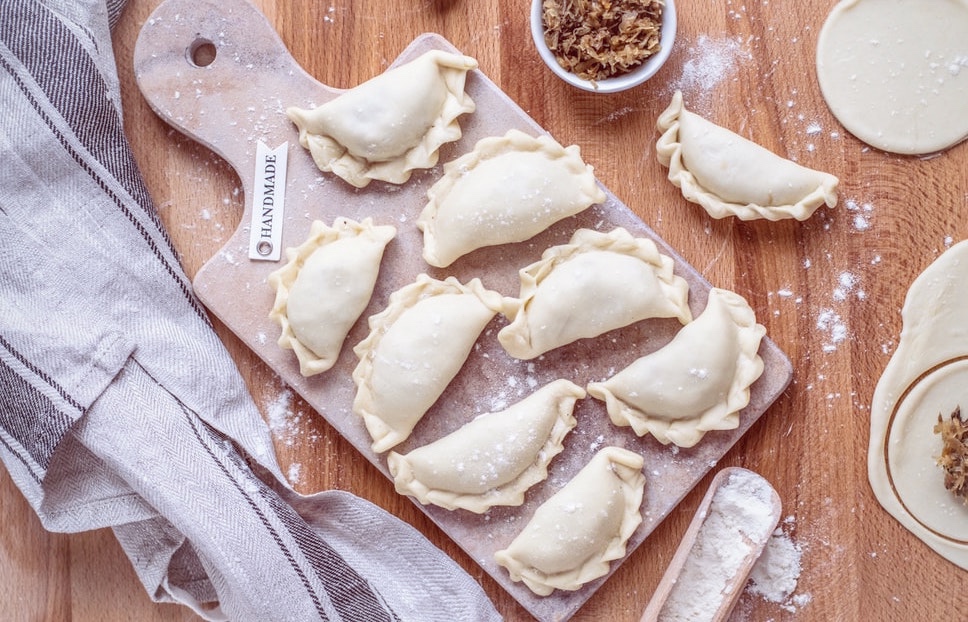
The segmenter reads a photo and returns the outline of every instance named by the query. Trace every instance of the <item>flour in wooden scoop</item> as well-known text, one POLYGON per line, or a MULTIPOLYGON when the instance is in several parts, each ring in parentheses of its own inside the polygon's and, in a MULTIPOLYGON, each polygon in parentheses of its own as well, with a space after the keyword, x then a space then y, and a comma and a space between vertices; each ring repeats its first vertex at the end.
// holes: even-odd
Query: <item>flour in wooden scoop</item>
POLYGON ((756 559, 768 542, 779 520, 779 504, 776 493, 767 481, 756 473, 742 469, 731 469, 725 480, 712 497, 694 543, 657 619, 662 622, 713 620, 726 602, 733 603, 745 585, 752 561, 756 559))

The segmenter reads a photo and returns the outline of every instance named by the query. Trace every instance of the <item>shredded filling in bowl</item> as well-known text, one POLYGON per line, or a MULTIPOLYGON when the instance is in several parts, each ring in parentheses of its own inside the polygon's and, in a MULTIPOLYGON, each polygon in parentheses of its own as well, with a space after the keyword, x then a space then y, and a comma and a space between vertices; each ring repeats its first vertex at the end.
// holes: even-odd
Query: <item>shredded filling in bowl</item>
POLYGON ((597 81, 622 75, 631 71, 660 50, 660 35, 664 0, 543 0, 543 20, 545 41, 559 64, 565 69, 586 80, 597 81))

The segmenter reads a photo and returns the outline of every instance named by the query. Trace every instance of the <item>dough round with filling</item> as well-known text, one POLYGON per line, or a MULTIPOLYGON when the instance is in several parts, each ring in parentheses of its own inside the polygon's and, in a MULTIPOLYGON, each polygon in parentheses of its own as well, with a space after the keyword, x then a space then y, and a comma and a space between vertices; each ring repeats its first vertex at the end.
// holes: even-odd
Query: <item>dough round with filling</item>
POLYGON ((968 413, 968 359, 960 359, 941 366, 918 381, 898 404, 888 429, 885 447, 885 460, 893 491, 914 520, 928 530, 942 537, 968 545, 968 503, 945 488, 943 473, 937 462, 942 446, 941 436, 933 432, 940 416, 947 420, 956 408, 961 408, 963 413, 968 413))
POLYGON ((634 237, 626 229, 618 228, 606 233, 585 229, 576 230, 568 244, 547 248, 540 260, 520 271, 520 299, 507 299, 502 313, 512 321, 498 333, 499 342, 511 356, 521 359, 533 359, 548 351, 584 338, 594 337, 645 319, 674 317, 684 324, 692 320, 688 304, 689 283, 674 273, 674 260, 660 253, 652 239, 634 237))
POLYGON ((536 235, 558 221, 605 200, 605 193, 597 183, 592 168, 582 160, 578 146, 563 147, 549 136, 534 137, 513 129, 503 136, 483 138, 473 150, 444 166, 444 176, 428 190, 429 201, 416 223, 424 234, 423 258, 432 266, 446 267, 465 254, 479 248, 523 241, 536 235))
POLYGON ((352 408, 362 419, 373 441, 372 448, 375 453, 384 452, 408 438, 417 423, 442 394, 464 364, 480 334, 502 305, 502 295, 484 288, 479 279, 473 279, 465 285, 452 276, 441 282, 422 273, 415 281, 391 294, 387 309, 369 318, 370 334, 353 349, 360 360, 353 373, 353 379, 358 387, 352 408))
POLYGON ((968 138, 968 0, 842 0, 831 11, 818 36, 816 60, 818 80, 824 97, 831 111, 849 132, 868 144, 882 150, 903 154, 927 154, 945 149, 968 138))
POLYGON ((277 291, 270 317, 280 324, 282 332, 278 342, 280 347, 294 350, 302 375, 308 377, 328 370, 335 364, 347 335, 370 301, 377 278, 385 247, 396 234, 396 229, 390 225, 377 226, 368 218, 359 223, 345 218, 337 218, 331 228, 321 221, 313 221, 308 239, 300 245, 286 250, 288 263, 268 276, 268 282, 277 291))
POLYGON ((534 593, 545 596, 557 589, 572 591, 579 589, 586 583, 607 574, 610 567, 609 562, 625 555, 627 541, 642 521, 640 507, 643 499, 645 480, 642 470, 644 461, 641 455, 619 447, 607 447, 598 451, 587 464, 562 488, 537 508, 529 522, 507 548, 497 551, 494 556, 498 564, 508 569, 511 580, 524 582, 534 593))
POLYGON ((936 463, 942 452, 942 438, 933 431, 939 416, 947 420, 957 406, 964 416, 968 411, 968 325, 963 318, 968 303, 968 242, 963 241, 946 250, 914 281, 907 293, 902 311, 903 326, 898 345, 875 388, 871 408, 868 476, 875 495, 883 507, 907 529, 942 556, 968 570, 968 504, 944 487, 945 470, 936 463))
POLYGON ((407 63, 391 69, 341 94, 334 99, 312 109, 289 107, 286 112, 299 131, 299 143, 310 152, 318 168, 325 172, 332 172, 356 187, 365 187, 373 179, 401 185, 409 179, 413 170, 433 167, 437 163, 439 146, 462 137, 457 117, 474 111, 476 105, 464 91, 467 72, 478 67, 476 59, 439 50, 431 50, 407 63))
POLYGON ((446 436, 403 455, 391 451, 386 458, 398 492, 414 497, 423 504, 432 504, 452 510, 459 508, 481 514, 496 505, 517 506, 523 503, 525 493, 535 484, 546 479, 548 463, 563 450, 564 437, 578 424, 573 414, 577 400, 585 398, 585 390, 568 380, 560 379, 549 383, 505 410, 481 415, 446 436))
POLYGON ((823 203, 833 208, 837 202, 836 189, 840 181, 833 175, 804 167, 778 155, 757 144, 686 109, 680 92, 676 92, 669 106, 658 118, 657 127, 662 134, 656 144, 658 161, 669 169, 668 179, 680 189, 684 198, 700 205, 715 219, 733 215, 742 220, 764 219, 774 221, 792 218, 806 221, 823 203))
POLYGON ((739 426, 739 411, 749 403, 751 385, 763 372, 764 364, 757 352, 766 328, 756 323, 755 314, 744 298, 733 292, 713 287, 710 291, 706 308, 694 321, 684 326, 668 344, 653 353, 643 356, 604 382, 588 384, 589 395, 605 402, 611 420, 618 426, 630 426, 640 436, 650 433, 662 444, 673 443, 680 447, 693 447, 710 430, 733 430, 739 426))

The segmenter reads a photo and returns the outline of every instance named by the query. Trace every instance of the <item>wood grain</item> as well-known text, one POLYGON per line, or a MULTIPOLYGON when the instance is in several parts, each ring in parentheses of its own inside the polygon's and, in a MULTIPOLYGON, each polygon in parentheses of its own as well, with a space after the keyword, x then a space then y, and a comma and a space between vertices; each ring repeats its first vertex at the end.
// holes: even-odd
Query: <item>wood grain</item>
MULTIPOLYGON (((846 133, 829 113, 819 93, 813 65, 816 36, 832 3, 810 0, 799 3, 679 3, 679 37, 670 61, 651 82, 629 92, 606 96, 580 92, 560 82, 540 63, 529 36, 527 3, 522 0, 472 3, 444 0, 403 3, 388 0, 258 1, 298 63, 325 84, 347 88, 383 70, 418 33, 436 31, 479 61, 484 72, 563 144, 577 143, 601 180, 713 283, 745 295, 772 337, 794 362, 792 386, 718 465, 752 468, 773 483, 785 505, 783 527, 804 550, 795 610, 744 595, 735 618, 753 620, 934 620, 963 618, 965 573, 929 550, 883 511, 872 495, 866 476, 869 405, 875 384, 898 340, 901 306, 909 283, 948 245, 968 236, 968 145, 962 144, 934 158, 899 157, 870 149, 846 133), (841 204, 802 223, 713 221, 697 206, 684 202, 655 159, 655 120, 676 87, 682 89, 689 107, 783 155, 841 177, 841 204), (847 329, 842 341, 831 330, 836 323, 847 329)), ((76 535, 46 534, 4 471, 0 476, 0 577, 0 618, 15 620, 189 620, 195 617, 182 607, 152 604, 108 530, 76 535)), ((159 0, 131 0, 114 36, 128 132, 151 193, 191 276, 217 251, 238 225, 244 197, 234 172, 214 154, 177 134, 151 113, 135 85, 131 67, 133 40, 159 0)), ((287 425, 279 427, 276 446, 284 469, 290 469, 302 491, 343 488, 375 502, 415 525, 477 578, 508 620, 528 620, 527 614, 311 409, 290 395, 274 374, 226 330, 219 330, 267 416, 288 411, 287 425)), ((638 620, 708 485, 708 476, 577 614, 575 620, 638 620)))

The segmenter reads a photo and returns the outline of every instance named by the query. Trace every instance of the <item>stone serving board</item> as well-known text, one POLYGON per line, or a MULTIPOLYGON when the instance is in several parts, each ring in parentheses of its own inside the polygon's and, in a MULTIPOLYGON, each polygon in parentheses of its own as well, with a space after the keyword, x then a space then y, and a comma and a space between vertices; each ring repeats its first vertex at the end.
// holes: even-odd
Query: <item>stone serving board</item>
MULTIPOLYGON (((390 293, 411 282, 422 272, 441 279, 454 275, 463 282, 479 276, 487 287, 508 296, 518 296, 518 270, 538 259, 546 247, 567 242, 575 228, 587 227, 605 231, 620 226, 639 236, 651 238, 676 261, 676 272, 690 283, 690 305, 695 316, 703 310, 711 285, 606 188, 607 201, 559 223, 527 242, 477 250, 444 269, 431 268, 421 258, 422 234, 414 224, 426 201, 426 190, 441 176, 441 166, 416 174, 402 187, 375 181, 361 190, 317 169, 283 110, 289 106, 309 107, 329 101, 343 91, 319 83, 296 63, 264 15, 244 0, 167 0, 144 25, 136 45, 134 63, 138 84, 153 110, 170 125, 222 156, 239 174, 248 201, 238 230, 195 276, 194 288, 205 306, 254 351, 365 457, 389 477, 384 455, 370 451, 371 439, 351 407, 356 388, 350 376, 358 361, 351 348, 368 334, 366 318, 384 309, 390 293), (301 377, 294 354, 276 345, 281 328, 267 317, 275 295, 266 278, 283 263, 248 259, 249 229, 257 145, 261 141, 272 149, 288 141, 288 170, 282 247, 294 247, 306 239, 313 219, 331 224, 339 216, 397 226, 398 234, 386 249, 380 276, 370 305, 351 331, 337 364, 329 372, 309 378, 301 377), (209 64, 200 62, 199 49, 215 55, 209 64)), ((493 562, 493 552, 505 547, 525 525, 538 505, 566 483, 601 446, 616 445, 641 453, 645 460, 646 489, 642 508, 643 522, 628 543, 627 555, 632 555, 661 521, 784 391, 793 374, 789 359, 770 339, 763 339, 760 352, 766 366, 735 431, 709 433, 694 449, 677 449, 611 424, 602 403, 588 397, 576 406, 577 428, 566 438, 565 449, 551 464, 549 478, 530 490, 522 507, 494 508, 484 515, 420 506, 426 514, 539 621, 568 620, 609 576, 590 582, 579 590, 538 597, 493 562)), ((680 327, 676 320, 650 320, 555 350, 531 362, 518 361, 505 354, 495 336, 506 320, 499 316, 485 329, 460 374, 397 451, 403 453, 444 435, 481 413, 503 409, 559 376, 581 384, 603 379, 668 342, 680 327)), ((468 75, 466 90, 478 106, 476 112, 460 117, 464 137, 440 149, 441 164, 470 151, 479 139, 515 128, 534 134, 547 133, 478 69, 468 75)), ((439 35, 425 33, 404 50, 395 63, 405 62, 430 49, 457 50, 439 35)), ((625 558, 612 562, 613 573, 625 558)))

